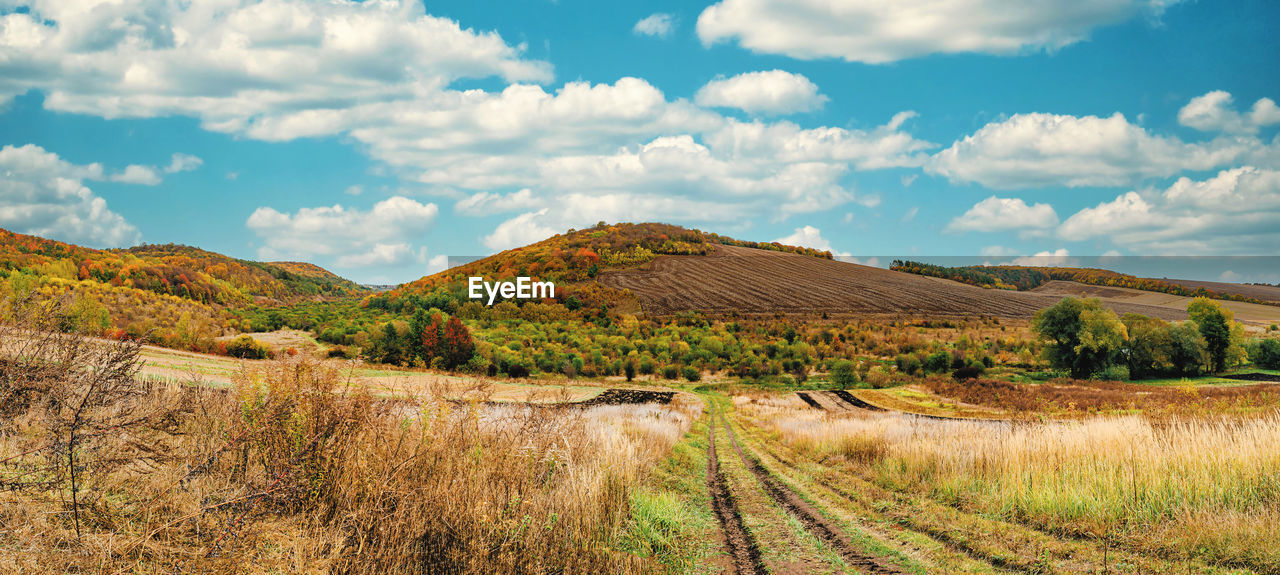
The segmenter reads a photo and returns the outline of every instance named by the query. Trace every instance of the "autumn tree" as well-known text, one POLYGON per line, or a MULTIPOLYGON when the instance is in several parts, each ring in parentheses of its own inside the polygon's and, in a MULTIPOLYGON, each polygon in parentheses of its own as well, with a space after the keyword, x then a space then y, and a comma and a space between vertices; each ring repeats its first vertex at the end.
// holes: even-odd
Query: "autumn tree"
POLYGON ((474 354, 475 346, 470 331, 455 315, 444 325, 444 339, 446 360, 450 368, 466 364, 474 354))
POLYGON ((1083 300, 1067 297, 1056 304, 1037 313, 1032 322, 1032 329, 1045 344, 1045 356, 1055 368, 1070 370, 1071 377, 1086 378, 1106 369, 1112 365, 1126 338, 1125 328, 1115 313, 1103 306, 1100 300, 1093 298, 1083 300))
POLYGON ((1234 320, 1233 312, 1222 307, 1220 303, 1205 297, 1196 297, 1188 306, 1187 310, 1190 317, 1196 324, 1207 345, 1210 361, 1211 371, 1215 373, 1220 372, 1240 359, 1242 348, 1242 330, 1234 320))

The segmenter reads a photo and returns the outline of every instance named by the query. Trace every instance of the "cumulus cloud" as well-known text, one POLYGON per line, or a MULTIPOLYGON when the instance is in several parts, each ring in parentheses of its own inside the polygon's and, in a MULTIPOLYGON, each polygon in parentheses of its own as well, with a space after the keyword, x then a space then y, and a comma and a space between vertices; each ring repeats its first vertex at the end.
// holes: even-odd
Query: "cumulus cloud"
POLYGON ((181 172, 197 170, 203 163, 202 159, 196 156, 179 153, 174 153, 168 166, 163 167, 146 165, 129 165, 121 172, 109 175, 105 178, 115 182, 138 185, 155 186, 160 184, 163 180, 162 174, 173 174, 181 172))
POLYGON ((671 14, 663 13, 655 13, 638 21, 633 28, 633 32, 640 35, 659 37, 668 37, 673 32, 675 24, 675 19, 671 14))
POLYGON ((426 263, 426 248, 415 249, 412 245, 405 243, 386 244, 376 243, 364 253, 348 254, 338 257, 335 261, 336 267, 354 268, 380 266, 399 266, 414 263, 426 263))
POLYGON ((1058 217, 1052 205, 1040 203, 1029 205, 1019 198, 1000 198, 993 195, 983 200, 950 222, 944 230, 955 232, 973 231, 986 232, 1051 228, 1059 223, 1058 217))
POLYGON ((482 243, 490 249, 496 252, 523 246, 546 239, 566 230, 554 228, 544 224, 542 220, 548 215, 549 210, 544 208, 535 212, 525 213, 505 221, 498 225, 494 231, 482 239, 482 243))
POLYGON ((1136 253, 1179 255, 1217 254, 1272 255, 1280 242, 1280 171, 1246 166, 1222 171, 1203 182, 1183 177, 1164 190, 1129 191, 1112 200, 1081 210, 1063 222, 1058 231, 1060 238, 1076 241, 1105 238, 1136 253))
POLYGON ((1107 118, 1031 113, 1015 115, 1005 120, 991 123, 936 154, 925 167, 928 172, 945 176, 953 182, 971 182, 995 189, 1059 186, 1073 187, 1130 185, 1144 178, 1171 176, 1185 170, 1209 170, 1260 152, 1266 147, 1256 139, 1220 138, 1205 143, 1186 143, 1176 138, 1153 135, 1141 127, 1130 123, 1119 112, 1107 118))
POLYGON ((994 0, 900 0, 893 2, 858 0, 835 2, 826 0, 723 0, 705 9, 697 20, 697 34, 705 45, 734 41, 753 52, 787 55, 798 59, 839 58, 846 61, 878 64, 939 53, 976 53, 1011 55, 1027 51, 1056 50, 1087 39, 1094 29, 1123 22, 1143 13, 1156 17, 1178 0, 1051 0, 1015 3, 994 0))
POLYGON ((821 236, 820 229, 808 225, 796 228, 793 234, 775 240, 776 242, 786 245, 797 246, 832 252, 834 256, 848 257, 851 254, 844 252, 840 252, 832 247, 829 241, 821 236))
POLYGON ((1078 261, 1074 258, 1069 257, 1069 252, 1066 248, 1061 248, 1056 250, 1039 252, 1031 256, 1024 256, 1015 258, 1005 265, 1028 266, 1074 267, 1078 265, 1078 261))
POLYGON ((478 216, 528 209, 539 205, 539 201, 530 189, 526 188, 506 195, 488 192, 479 192, 458 201, 455 205, 455 210, 460 213, 478 216))
POLYGON ((176 153, 172 155, 170 163, 163 171, 167 174, 173 174, 182 172, 193 171, 203 165, 203 160, 197 156, 180 153, 176 153))
POLYGON ((41 147, 31 144, 18 147, 9 145, 0 149, 0 196, 0 226, 15 232, 35 235, 93 247, 115 247, 136 245, 141 239, 140 231, 121 216, 109 209, 105 200, 97 196, 84 183, 84 179, 99 180, 104 178, 103 167, 98 164, 83 166, 70 163, 41 147))
POLYGON ((131 184, 153 186, 160 184, 163 180, 154 167, 141 165, 128 165, 123 172, 109 176, 109 180, 117 182, 131 184))
POLYGON ((551 74, 547 64, 522 58, 522 48, 509 45, 495 33, 463 29, 453 20, 426 15, 422 2, 312 2, 304 0, 247 1, 228 4, 35 0, 24 2, 30 13, 11 12, 0 17, 0 101, 34 88, 46 90, 45 107, 55 110, 114 117, 151 117, 180 114, 198 117, 212 130, 242 133, 258 120, 286 113, 309 113, 321 124, 328 113, 366 102, 404 100, 459 79, 497 76, 510 81, 549 81, 551 74))
POLYGON ((481 238, 481 242, 492 251, 501 251, 533 243, 574 228, 584 228, 601 221, 652 221, 662 219, 684 223, 704 223, 711 222, 723 224, 739 222, 749 214, 764 207, 758 205, 730 204, 685 199, 659 194, 612 193, 602 194, 573 193, 556 199, 537 198, 535 204, 544 207, 518 215, 503 222, 491 233, 481 238))
POLYGON ((1280 124, 1280 109, 1271 98, 1262 98, 1256 101, 1248 113, 1240 113, 1232 108, 1233 99, 1230 93, 1218 89, 1193 99, 1178 112, 1178 119, 1181 124, 1201 131, 1220 132, 1235 134, 1256 134, 1261 127, 1280 124))
POLYGON ((1018 252, 1014 249, 999 245, 992 245, 981 248, 980 255, 989 257, 1012 256, 1018 252))
POLYGON ((427 275, 431 275, 445 270, 449 268, 449 259, 447 255, 441 254, 430 258, 427 265, 427 275))
POLYGON ((395 196, 379 202, 367 211, 343 207, 339 205, 299 209, 296 213, 283 213, 270 207, 260 207, 247 219, 246 226, 262 239, 264 244, 258 251, 258 257, 265 260, 288 259, 306 259, 318 256, 331 257, 339 267, 393 266, 425 261, 425 249, 413 246, 432 228, 439 209, 433 202, 424 204, 402 196, 395 196))
POLYGON ((732 77, 713 80, 699 89, 694 99, 700 106, 737 108, 752 114, 786 114, 818 110, 828 101, 827 97, 819 93, 818 87, 805 76, 775 69, 775 70, 744 73, 732 77))
MULTIPOLYGON (((101 3, 90 9, 75 2, 30 1, 30 11, 0 15, 0 100, 34 89, 43 91, 48 109, 112 118, 180 115, 197 118, 206 129, 263 141, 341 136, 379 164, 377 169, 436 194, 446 190, 463 197, 457 212, 468 216, 497 209, 529 214, 555 207, 535 220, 537 231, 583 225, 582 214, 615 205, 644 206, 656 219, 689 221, 686 206, 741 203, 740 220, 826 210, 859 198, 848 176, 852 171, 921 166, 936 145, 914 138, 904 125, 915 114, 905 111, 875 128, 800 127, 790 122, 738 121, 682 98, 670 98, 642 78, 621 78, 612 83, 569 82, 552 88, 550 66, 524 57, 524 47, 507 43, 496 33, 463 29, 453 20, 427 15, 421 2, 309 2, 302 0, 248 0, 219 7, 200 3, 101 3), (493 77, 510 83, 500 90, 453 88, 457 79, 493 77), (582 206, 564 215, 570 197, 582 198, 582 206), (527 188, 542 196, 528 199, 510 191, 527 188)), ((823 98, 799 76, 787 76, 794 86, 780 98, 738 102, 761 110, 814 105, 823 98)), ((181 159, 173 167, 193 165, 181 159)))

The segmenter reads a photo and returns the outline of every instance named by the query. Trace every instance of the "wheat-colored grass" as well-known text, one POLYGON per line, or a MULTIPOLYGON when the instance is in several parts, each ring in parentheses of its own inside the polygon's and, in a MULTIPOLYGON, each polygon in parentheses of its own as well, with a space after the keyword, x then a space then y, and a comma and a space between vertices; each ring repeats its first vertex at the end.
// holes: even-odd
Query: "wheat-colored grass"
POLYGON ((1119 539, 1137 548, 1170 556, 1194 555, 1208 561, 1248 566, 1271 572, 1280 568, 1280 417, 1276 414, 1242 420, 1201 418, 1154 423, 1137 416, 1092 418, 1079 421, 1034 424, 930 420, 895 414, 864 413, 844 414, 817 412, 789 396, 735 396, 736 409, 776 433, 783 442, 826 464, 852 466, 887 487, 925 495, 963 507, 1008 518, 1072 536, 1119 539))

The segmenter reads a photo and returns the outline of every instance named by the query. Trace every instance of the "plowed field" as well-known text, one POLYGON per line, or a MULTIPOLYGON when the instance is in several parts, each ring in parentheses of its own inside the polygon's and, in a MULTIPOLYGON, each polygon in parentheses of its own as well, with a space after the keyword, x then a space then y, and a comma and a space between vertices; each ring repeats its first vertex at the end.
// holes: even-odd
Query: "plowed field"
MULTIPOLYGON (((1061 296, 980 288, 946 280, 813 257, 739 247, 717 246, 716 253, 705 256, 661 256, 645 267, 602 274, 598 281, 607 287, 631 290, 646 313, 661 316, 692 310, 716 314, 764 315, 777 314, 826 314, 845 317, 957 317, 987 316, 1026 318, 1058 301, 1061 296)), ((1183 319, 1185 311, 1125 302, 1107 302, 1117 313, 1134 312, 1169 319, 1183 319)))

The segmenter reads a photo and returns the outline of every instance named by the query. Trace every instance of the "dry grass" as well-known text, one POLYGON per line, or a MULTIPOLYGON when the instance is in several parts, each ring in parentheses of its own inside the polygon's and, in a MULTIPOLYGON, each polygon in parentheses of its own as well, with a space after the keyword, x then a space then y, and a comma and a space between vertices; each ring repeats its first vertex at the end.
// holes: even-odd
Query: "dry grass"
POLYGON ((937 376, 928 378, 920 385, 933 393, 952 400, 1008 412, 1017 416, 1038 418, 1044 415, 1074 417, 1097 414, 1141 413, 1150 419, 1178 420, 1196 416, 1245 415, 1263 415, 1273 413, 1280 407, 1280 388, 1273 384, 1217 386, 1156 386, 1111 381, 1063 380, 1039 384, 1025 384, 985 379, 962 381, 937 376))
POLYGON ((1136 416, 1091 418, 1079 421, 1038 424, 942 421, 887 414, 826 414, 798 405, 798 400, 763 396, 737 396, 737 408, 796 449, 829 465, 851 465, 886 488, 920 494, 963 508, 1026 523, 1067 536, 1112 540, 1139 551, 1177 558, 1191 555, 1205 561, 1274 572, 1280 567, 1280 414, 1242 420, 1201 418, 1157 424, 1136 416))
MULTIPOLYGON (((182 572, 198 567, 220 572, 464 573, 497 572, 613 572, 648 569, 636 557, 613 550, 628 515, 629 492, 683 435, 702 408, 681 395, 669 406, 540 407, 447 401, 431 395, 377 401, 329 364, 292 360, 245 368, 230 391, 175 385, 138 387, 131 408, 172 413, 173 426, 147 435, 154 449, 149 457, 107 467, 82 466, 81 504, 82 528, 77 536, 63 481, 0 491, 0 571, 182 572)), ((21 414, 0 426, 0 480, 8 480, 47 457, 41 450, 32 451, 33 439, 45 432, 43 419, 21 414)), ((106 448, 137 438, 103 433, 100 440, 106 448)))

